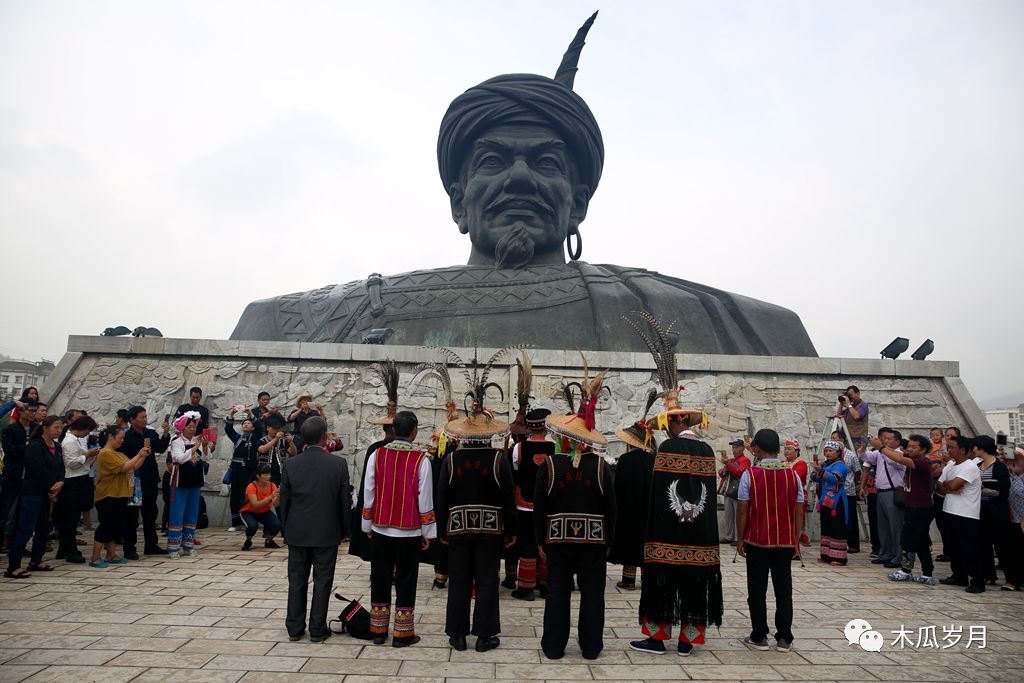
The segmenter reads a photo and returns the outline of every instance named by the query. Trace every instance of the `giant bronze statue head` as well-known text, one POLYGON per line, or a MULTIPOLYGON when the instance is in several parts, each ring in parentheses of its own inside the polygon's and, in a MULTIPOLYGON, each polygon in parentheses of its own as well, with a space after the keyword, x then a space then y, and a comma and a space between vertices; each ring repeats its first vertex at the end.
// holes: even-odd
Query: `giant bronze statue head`
POLYGON ((603 141, 596 119, 583 99, 572 90, 578 60, 587 33, 596 16, 596 12, 578 31, 553 79, 535 74, 510 74, 494 77, 464 92, 451 103, 441 123, 437 150, 440 175, 450 199, 453 219, 473 243, 469 265, 493 264, 501 268, 565 262, 562 244, 577 235, 577 248, 569 247, 570 258, 579 258, 580 245, 578 229, 602 174, 604 154, 603 141))

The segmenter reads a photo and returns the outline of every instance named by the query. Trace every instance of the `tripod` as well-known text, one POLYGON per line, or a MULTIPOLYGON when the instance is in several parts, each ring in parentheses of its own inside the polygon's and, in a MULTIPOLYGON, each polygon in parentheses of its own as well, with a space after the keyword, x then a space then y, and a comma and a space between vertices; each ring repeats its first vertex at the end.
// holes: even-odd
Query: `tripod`
MULTIPOLYGON (((838 399, 830 417, 826 419, 822 435, 818 445, 812 455, 814 459, 821 453, 825 442, 829 440, 832 433, 838 431, 844 436, 845 442, 856 456, 859 457, 855 444, 846 424, 845 420, 837 416, 841 409, 842 403, 838 399)), ((860 527, 862 537, 865 537, 870 533, 863 517, 861 506, 857 506, 857 522, 860 527)))

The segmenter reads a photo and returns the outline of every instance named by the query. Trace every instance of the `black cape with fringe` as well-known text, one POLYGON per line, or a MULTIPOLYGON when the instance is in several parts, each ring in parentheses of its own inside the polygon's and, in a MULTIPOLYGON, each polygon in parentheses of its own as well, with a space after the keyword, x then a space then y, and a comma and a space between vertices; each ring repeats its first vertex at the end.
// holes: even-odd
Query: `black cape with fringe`
POLYGON ((660 445, 654 460, 648 509, 647 530, 645 535, 642 591, 639 614, 640 623, 671 624, 722 625, 723 603, 717 512, 716 475, 717 464, 712 448, 697 438, 670 438, 660 445))

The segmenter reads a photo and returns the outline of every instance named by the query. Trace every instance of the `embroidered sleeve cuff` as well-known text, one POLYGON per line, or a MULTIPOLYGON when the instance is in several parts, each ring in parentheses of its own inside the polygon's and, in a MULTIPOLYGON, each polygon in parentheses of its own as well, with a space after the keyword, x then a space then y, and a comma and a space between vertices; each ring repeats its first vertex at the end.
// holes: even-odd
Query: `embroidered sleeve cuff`
POLYGON ((372 508, 368 508, 364 507, 362 511, 362 519, 367 520, 372 520, 373 515, 372 508))
POLYGON ((429 511, 431 512, 424 513, 420 515, 420 523, 422 527, 428 524, 432 524, 436 522, 436 517, 434 511, 429 511))

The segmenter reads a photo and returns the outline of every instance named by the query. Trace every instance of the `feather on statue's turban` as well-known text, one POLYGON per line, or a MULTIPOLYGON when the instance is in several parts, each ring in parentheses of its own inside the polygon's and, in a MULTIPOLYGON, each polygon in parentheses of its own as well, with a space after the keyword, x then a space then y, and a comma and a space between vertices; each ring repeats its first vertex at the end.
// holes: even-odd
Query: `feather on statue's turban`
POLYGON ((437 148, 439 172, 446 191, 461 178, 465 156, 474 142, 490 129, 507 125, 543 125, 555 130, 569 147, 572 158, 576 161, 578 177, 574 181, 587 185, 592 196, 601 178, 604 160, 604 146, 598 123, 585 101, 572 90, 578 60, 586 35, 596 16, 596 11, 579 30, 569 47, 554 78, 533 74, 507 74, 494 77, 464 92, 451 103, 441 123, 437 148))

